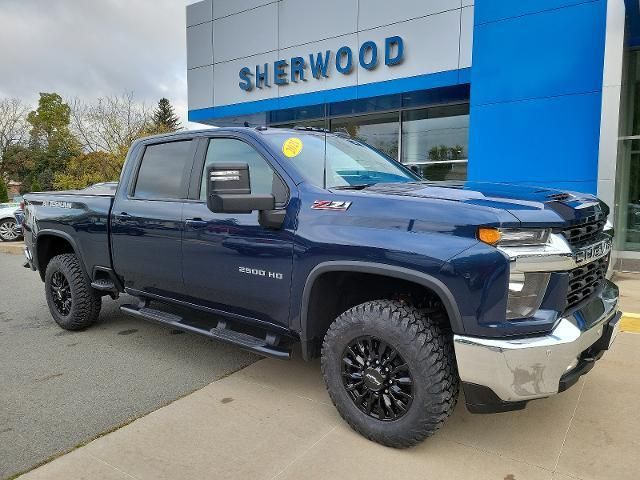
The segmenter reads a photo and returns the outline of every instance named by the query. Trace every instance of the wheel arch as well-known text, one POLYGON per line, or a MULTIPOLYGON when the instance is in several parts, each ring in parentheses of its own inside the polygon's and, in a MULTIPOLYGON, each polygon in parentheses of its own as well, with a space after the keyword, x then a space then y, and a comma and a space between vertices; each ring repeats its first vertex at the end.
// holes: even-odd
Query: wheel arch
POLYGON ((464 332, 462 318, 453 295, 447 286, 441 281, 431 275, 406 268, 392 265, 371 262, 351 261, 329 261, 317 265, 310 273, 305 283, 302 296, 300 314, 300 335, 303 357, 307 360, 313 357, 312 345, 313 335, 313 320, 310 321, 310 307, 312 294, 317 281, 325 274, 339 272, 369 274, 392 279, 401 280, 431 291, 442 303, 447 313, 452 330, 457 333, 464 332))
POLYGON ((51 230, 47 229, 39 231, 34 243, 34 261, 39 272, 40 276, 43 281, 48 263, 54 256, 65 253, 72 253, 77 256, 81 267, 85 275, 87 275, 86 267, 80 250, 77 245, 76 241, 68 233, 55 230, 51 230))

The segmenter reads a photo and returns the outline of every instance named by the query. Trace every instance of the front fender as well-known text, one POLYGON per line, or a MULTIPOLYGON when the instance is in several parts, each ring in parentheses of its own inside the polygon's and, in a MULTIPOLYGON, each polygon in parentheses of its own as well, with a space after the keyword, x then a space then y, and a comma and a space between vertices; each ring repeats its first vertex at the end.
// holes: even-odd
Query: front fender
POLYGON ((438 279, 430 275, 403 267, 377 263, 360 261, 328 261, 317 265, 310 273, 305 283, 301 301, 300 326, 301 338, 307 339, 307 329, 308 307, 311 293, 314 284, 318 277, 327 272, 353 272, 374 274, 403 280, 418 284, 428 288, 438 295, 448 313, 453 332, 464 332, 461 315, 454 297, 446 285, 438 279))

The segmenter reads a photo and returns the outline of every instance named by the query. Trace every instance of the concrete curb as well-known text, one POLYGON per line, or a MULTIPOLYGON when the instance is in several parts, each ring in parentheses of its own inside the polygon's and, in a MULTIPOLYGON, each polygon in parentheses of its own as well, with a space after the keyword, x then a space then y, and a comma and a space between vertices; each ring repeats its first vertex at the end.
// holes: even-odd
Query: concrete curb
POLYGON ((640 314, 630 313, 624 313, 620 321, 621 322, 620 329, 622 331, 632 333, 640 333, 640 314))
POLYGON ((23 253, 24 244, 21 242, 17 243, 0 243, 0 253, 6 253, 16 255, 22 255, 23 253))

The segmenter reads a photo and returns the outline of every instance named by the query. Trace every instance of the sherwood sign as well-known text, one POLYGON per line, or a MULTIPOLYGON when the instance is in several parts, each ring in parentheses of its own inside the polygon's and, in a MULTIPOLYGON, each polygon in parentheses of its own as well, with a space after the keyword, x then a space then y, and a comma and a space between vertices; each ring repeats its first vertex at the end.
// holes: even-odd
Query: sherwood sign
MULTIPOLYGON (((242 90, 249 91, 258 88, 271 87, 271 80, 275 85, 282 86, 292 82, 307 81, 309 72, 312 79, 329 78, 331 61, 334 60, 335 69, 341 74, 348 75, 354 70, 354 53, 350 47, 342 46, 333 55, 331 50, 308 54, 308 60, 303 57, 291 57, 289 61, 282 59, 276 61, 272 64, 256 65, 254 70, 248 67, 243 67, 239 72, 240 81, 238 85, 242 90)), ((404 49, 403 39, 397 35, 385 39, 384 48, 384 64, 388 67, 392 67, 401 63, 403 59, 404 49)), ((378 46, 374 41, 366 41, 359 48, 357 60, 362 68, 373 71, 381 61, 378 46)))

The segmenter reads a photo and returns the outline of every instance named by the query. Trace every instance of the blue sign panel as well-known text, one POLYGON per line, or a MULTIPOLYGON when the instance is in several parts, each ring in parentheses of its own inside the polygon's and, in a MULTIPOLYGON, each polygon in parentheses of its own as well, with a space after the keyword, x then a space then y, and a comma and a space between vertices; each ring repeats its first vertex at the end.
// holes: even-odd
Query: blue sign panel
MULTIPOLYGON (((256 88, 260 89, 271 86, 271 78, 275 85, 284 86, 291 82, 307 81, 307 67, 310 71, 310 77, 316 79, 329 78, 331 59, 338 73, 348 75, 353 71, 354 63, 354 53, 350 47, 342 46, 334 53, 330 50, 308 54, 308 60, 303 57, 294 57, 287 60, 281 59, 270 64, 256 65, 254 69, 243 67, 239 72, 240 81, 238 85, 242 90, 250 91, 256 88)), ((372 41, 365 41, 355 54, 361 67, 367 70, 373 70, 378 67, 382 55, 377 44, 372 41)), ((384 48, 384 63, 388 68, 398 65, 403 62, 404 48, 403 39, 397 35, 385 39, 384 48)))

